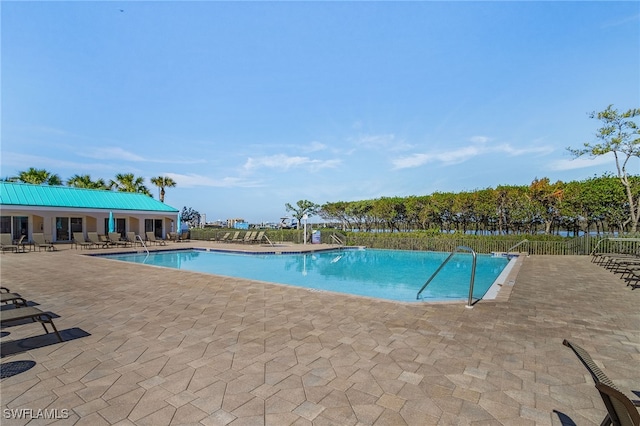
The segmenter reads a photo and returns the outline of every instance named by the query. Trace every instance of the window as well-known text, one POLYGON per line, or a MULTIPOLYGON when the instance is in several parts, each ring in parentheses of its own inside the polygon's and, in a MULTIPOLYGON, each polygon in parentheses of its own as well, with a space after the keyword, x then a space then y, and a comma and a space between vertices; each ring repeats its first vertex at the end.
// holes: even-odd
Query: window
POLYGON ((0 216, 0 233, 11 233, 11 216, 0 216))
MULTIPOLYGON (((119 233, 121 237, 125 237, 126 235, 126 219, 124 218, 114 218, 114 232, 115 232, 119 233)), ((109 218, 105 218, 105 232, 108 233, 109 231, 109 218)))
POLYGON ((13 216, 13 239, 19 240, 23 235, 26 237, 29 235, 28 230, 28 217, 22 216, 13 216))
POLYGON ((72 238, 72 232, 82 232, 82 218, 56 217, 55 231, 56 241, 70 241, 72 238))

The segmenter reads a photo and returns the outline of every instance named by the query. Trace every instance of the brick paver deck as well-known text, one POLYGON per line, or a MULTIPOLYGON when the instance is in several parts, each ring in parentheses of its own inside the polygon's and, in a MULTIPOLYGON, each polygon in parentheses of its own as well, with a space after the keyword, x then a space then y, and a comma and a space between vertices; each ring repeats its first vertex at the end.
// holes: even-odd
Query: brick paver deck
POLYGON ((615 276, 584 257, 526 257, 508 298, 480 302, 471 310, 460 304, 403 304, 264 283, 119 262, 81 255, 89 252, 64 247, 56 252, 5 253, 0 256, 1 284, 60 317, 54 319, 66 341, 60 344, 54 335, 44 335, 41 325, 29 323, 2 328, 2 366, 7 367, 31 360, 34 367, 0 381, 3 426, 20 424, 157 425, 181 424, 226 425, 582 425, 598 424, 606 414, 590 376, 561 340, 568 337, 588 350, 607 375, 623 389, 640 391, 640 290, 632 290, 615 276), (8 418, 16 415, 68 417, 60 420, 8 418))

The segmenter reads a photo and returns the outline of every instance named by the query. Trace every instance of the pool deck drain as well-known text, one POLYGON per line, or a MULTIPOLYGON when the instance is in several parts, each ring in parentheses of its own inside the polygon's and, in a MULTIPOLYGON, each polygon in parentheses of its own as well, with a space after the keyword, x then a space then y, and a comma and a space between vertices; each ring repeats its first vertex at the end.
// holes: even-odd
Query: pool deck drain
MULTIPOLYGON (((514 285, 503 284, 511 290, 508 301, 485 301, 468 310, 462 304, 407 304, 344 296, 246 280, 129 264, 114 264, 78 254, 90 252, 62 247, 58 252, 3 253, 0 257, 1 284, 58 316, 54 320, 66 341, 59 344, 54 336, 46 336, 36 323, 2 328, 2 362, 34 361, 33 367, 0 380, 2 410, 47 411, 69 416, 58 424, 105 424, 358 425, 446 425, 451 424, 524 425, 599 424, 605 412, 591 379, 572 353, 560 343, 567 337, 586 348, 607 374, 622 389, 640 391, 640 316, 638 309, 640 294, 584 256, 533 256, 523 259, 514 285)), ((168 244, 167 248, 221 246, 197 242, 168 244)), ((26 425, 29 420, 3 417, 2 425, 26 425)))

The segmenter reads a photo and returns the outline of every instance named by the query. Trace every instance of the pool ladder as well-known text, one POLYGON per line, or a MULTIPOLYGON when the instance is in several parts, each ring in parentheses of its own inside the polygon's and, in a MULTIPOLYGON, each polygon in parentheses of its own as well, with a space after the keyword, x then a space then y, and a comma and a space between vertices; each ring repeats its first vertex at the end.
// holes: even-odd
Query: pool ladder
POLYGON ((145 244, 143 238, 142 240, 141 236, 136 234, 136 239, 139 240, 139 241, 144 248, 147 254, 147 256, 149 255, 149 251, 145 244))
POLYGON ((455 248, 438 268, 425 283, 416 295, 416 299, 419 300, 421 294, 427 286, 443 268, 455 254, 461 251, 466 251, 471 252, 473 257, 472 264, 471 276, 470 280, 468 302, 466 306, 468 308, 473 308, 472 304, 474 283, 475 278, 476 264, 477 257, 476 252, 472 249, 468 247, 464 246, 459 246, 455 248))

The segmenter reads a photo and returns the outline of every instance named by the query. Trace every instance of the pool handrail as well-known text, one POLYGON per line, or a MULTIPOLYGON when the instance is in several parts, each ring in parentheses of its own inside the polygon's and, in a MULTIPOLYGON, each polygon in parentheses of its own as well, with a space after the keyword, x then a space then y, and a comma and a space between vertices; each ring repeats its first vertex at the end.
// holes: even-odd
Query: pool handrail
POLYGON ((512 250, 521 245, 525 243, 527 243, 530 241, 527 239, 523 239, 523 240, 514 245, 508 249, 507 249, 506 253, 509 254, 512 250))
POLYGON ((421 294, 427 286, 443 268, 453 256, 457 253, 461 251, 470 251, 473 257, 472 264, 471 276, 470 280, 468 302, 466 306, 468 308, 473 308, 472 302, 473 296, 473 291, 475 276, 477 255, 475 251, 469 247, 465 246, 457 246, 437 269, 430 277, 421 288, 418 292, 416 296, 416 300, 419 300, 421 294))
POLYGON ((141 236, 136 234, 136 239, 140 242, 142 246, 145 250, 147 254, 147 256, 149 255, 149 251, 145 243, 141 237, 141 236))

